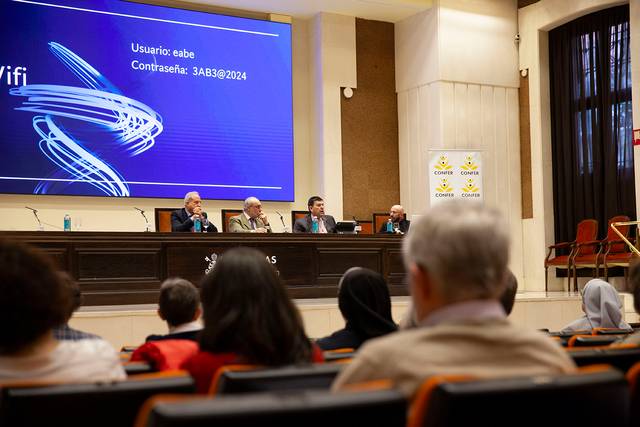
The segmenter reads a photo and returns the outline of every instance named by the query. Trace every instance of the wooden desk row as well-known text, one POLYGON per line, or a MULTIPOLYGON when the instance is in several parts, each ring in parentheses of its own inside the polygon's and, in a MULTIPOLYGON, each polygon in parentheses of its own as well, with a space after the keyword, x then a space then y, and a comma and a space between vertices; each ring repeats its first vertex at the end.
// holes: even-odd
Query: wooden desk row
POLYGON ((159 284, 168 277, 179 276, 197 283, 212 265, 212 261, 230 248, 238 246, 253 247, 262 251, 275 266, 293 298, 315 298, 336 297, 339 278, 349 267, 362 266, 379 272, 386 277, 392 295, 408 295, 401 253, 402 238, 394 235, 331 235, 275 234, 267 235, 218 233, 214 234, 103 232, 0 232, 0 238, 7 238, 35 245, 47 252, 61 269, 69 272, 79 283, 83 292, 85 305, 116 305, 157 303, 159 284))

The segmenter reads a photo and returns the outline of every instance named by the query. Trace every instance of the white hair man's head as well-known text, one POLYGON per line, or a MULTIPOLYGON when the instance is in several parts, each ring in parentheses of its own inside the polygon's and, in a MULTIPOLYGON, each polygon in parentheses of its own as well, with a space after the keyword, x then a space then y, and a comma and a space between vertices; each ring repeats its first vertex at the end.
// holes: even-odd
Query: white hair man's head
POLYGON ((200 197, 199 193, 195 191, 191 191, 186 194, 184 198, 184 204, 186 205, 191 201, 197 198, 198 199, 200 199, 200 197))
POLYGON ((404 242, 404 258, 410 277, 410 284, 418 321, 422 320, 431 312, 439 308, 453 303, 476 299, 497 299, 504 290, 509 256, 509 238, 505 221, 498 211, 473 202, 453 201, 438 204, 412 223, 410 231, 404 242))
POLYGON ((255 197, 248 197, 244 202, 244 211, 249 217, 254 219, 259 217, 262 211, 261 201, 255 197))

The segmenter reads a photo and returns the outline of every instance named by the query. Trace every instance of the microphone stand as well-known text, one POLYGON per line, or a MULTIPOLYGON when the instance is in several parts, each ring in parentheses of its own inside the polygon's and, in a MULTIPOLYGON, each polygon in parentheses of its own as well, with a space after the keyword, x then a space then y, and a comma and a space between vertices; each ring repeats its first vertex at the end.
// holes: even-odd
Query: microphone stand
POLYGON ((150 232, 150 224, 145 214, 145 211, 139 208, 135 207, 133 208, 137 210, 141 213, 141 214, 145 220, 145 225, 146 227, 145 232, 150 232))
POLYGON ((277 211, 275 211, 278 216, 280 217, 282 225, 283 225, 283 232, 286 233, 290 233, 290 229, 286 226, 282 215, 277 211))
POLYGON ((37 210, 29 207, 27 206, 24 207, 32 211, 38 223, 38 231, 44 231, 44 227, 42 223, 37 214, 37 210))

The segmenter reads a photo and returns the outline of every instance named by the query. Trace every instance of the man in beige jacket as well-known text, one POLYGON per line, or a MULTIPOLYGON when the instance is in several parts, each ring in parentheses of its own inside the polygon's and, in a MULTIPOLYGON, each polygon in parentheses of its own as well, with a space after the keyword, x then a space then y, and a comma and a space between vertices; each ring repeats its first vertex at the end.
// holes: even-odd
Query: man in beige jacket
POLYGON ((425 379, 436 374, 464 374, 482 378, 567 373, 576 370, 575 365, 562 348, 548 337, 536 331, 518 328, 511 324, 498 300, 506 284, 509 249, 508 225, 497 211, 471 202, 452 201, 439 204, 413 223, 404 243, 404 255, 418 327, 369 341, 360 350, 354 360, 338 377, 333 385, 333 390, 339 390, 348 384, 377 379, 389 379, 408 397, 412 397, 425 379))
POLYGON ((262 210, 262 206, 260 200, 255 197, 248 197, 244 202, 243 212, 239 215, 230 218, 229 223, 229 231, 233 233, 244 232, 271 233, 272 231, 267 217, 262 210))

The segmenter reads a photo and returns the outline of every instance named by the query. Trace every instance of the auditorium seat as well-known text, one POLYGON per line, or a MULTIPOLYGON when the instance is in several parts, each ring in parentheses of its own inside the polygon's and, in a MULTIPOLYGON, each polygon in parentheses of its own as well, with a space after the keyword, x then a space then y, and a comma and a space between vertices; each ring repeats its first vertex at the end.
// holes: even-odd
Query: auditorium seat
POLYGON ((50 426, 79 427, 83 426, 102 427, 127 426, 132 425, 139 410, 145 400, 158 393, 195 393, 194 381, 185 371, 170 372, 142 375, 120 382, 105 383, 45 385, 40 383, 14 385, 6 384, 0 387, 0 425, 16 427, 50 426))
POLYGON ((563 425, 586 427, 616 426, 622 427, 627 425, 630 399, 627 383, 622 372, 605 366, 587 368, 577 374, 538 376, 480 380, 467 377, 436 376, 425 381, 416 396, 411 409, 408 427, 449 427, 490 426, 495 427, 563 425))
POLYGON ((597 327, 592 329, 592 335, 626 335, 631 334, 635 331, 632 329, 610 328, 597 327))
POLYGON ((583 347, 606 346, 612 344, 619 340, 620 336, 593 335, 574 335, 568 340, 567 347, 571 348, 574 347, 583 347))
POLYGON ((631 405, 630 422, 630 426, 640 426, 640 362, 637 362, 630 368, 626 375, 627 380, 629 384, 631 396, 631 400, 630 407, 631 405))
POLYGON ((155 208, 154 211, 155 224, 155 228, 156 232, 172 232, 171 221, 171 213, 179 208, 155 208))
POLYGON ((310 364, 272 368, 245 369, 241 370, 224 367, 217 373, 210 390, 210 394, 228 394, 309 389, 329 389, 332 382, 344 366, 340 364, 310 364))
POLYGON ((229 232, 229 220, 233 217, 239 215, 244 211, 240 209, 223 209, 221 210, 222 232, 229 232))
POLYGON ((621 345, 609 346, 602 348, 578 348, 566 350, 577 366, 586 366, 596 364, 608 364, 626 373, 635 363, 640 361, 640 346, 625 344, 619 344, 621 345))
POLYGON ((198 397, 180 398, 159 396, 148 401, 138 417, 136 427, 202 427, 206 426, 225 427, 245 427, 266 426, 289 427, 325 427, 329 426, 342 427, 368 426, 405 427, 407 406, 406 400, 398 390, 385 389, 369 391, 336 393, 331 393, 324 391, 299 391, 295 393, 271 393, 249 394, 238 396, 221 396, 214 398, 198 397))
POLYGON ((336 362, 347 362, 351 360, 355 355, 355 350, 352 348, 338 348, 340 349, 328 350, 323 352, 324 361, 327 363, 336 362))

